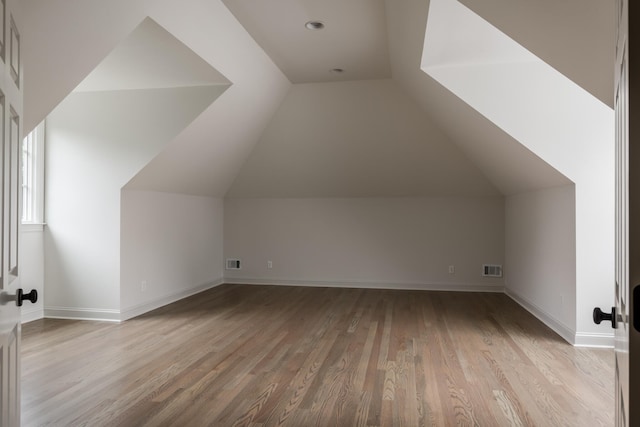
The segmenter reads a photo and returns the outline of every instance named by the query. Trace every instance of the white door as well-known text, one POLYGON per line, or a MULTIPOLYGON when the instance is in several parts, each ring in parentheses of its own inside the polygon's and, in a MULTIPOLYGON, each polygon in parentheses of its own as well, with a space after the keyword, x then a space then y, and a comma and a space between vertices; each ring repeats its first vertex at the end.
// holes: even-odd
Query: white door
POLYGON ((616 255, 615 278, 615 305, 612 309, 612 325, 615 329, 615 362, 616 426, 630 426, 629 409, 629 304, 629 221, 629 151, 628 102, 629 98, 628 87, 628 0, 617 0, 617 28, 614 101, 616 122, 615 138, 616 148, 616 255))
MULTIPOLYGON (((631 82, 631 75, 635 73, 634 63, 630 59, 630 40, 637 39, 630 30, 633 17, 640 18, 640 14, 634 9, 630 10, 628 0, 617 0, 617 28, 615 73, 616 159, 616 253, 615 304, 609 317, 615 330, 615 362, 616 426, 621 427, 640 425, 640 409, 636 409, 640 401, 636 389, 640 387, 637 369, 640 363, 634 361, 631 355, 640 356, 640 349, 636 348, 640 342, 640 317, 636 318, 633 308, 636 293, 640 298, 640 267, 637 253, 640 248, 640 149, 640 142, 635 142, 635 131, 638 125, 636 112, 640 110, 632 103, 632 99, 640 99, 640 94, 633 96, 635 89, 631 82)), ((597 312, 594 312, 594 319, 598 320, 597 312)))
POLYGON ((21 293, 18 275, 18 242, 20 218, 20 155, 22 128, 22 79, 20 21, 18 0, 0 0, 0 147, 2 184, 0 188, 0 234, 2 242, 0 246, 0 396, 0 427, 18 427, 20 423, 20 309, 17 304, 17 295, 21 293))
MULTIPOLYGON (((615 371, 616 427, 640 426, 640 373, 640 360, 640 314, 636 317, 634 309, 636 296, 640 305, 640 265, 638 251, 640 251, 640 121, 640 110, 633 100, 640 100, 640 95, 632 77, 639 69, 630 54, 631 48, 636 40, 640 42, 640 27, 631 25, 633 21, 640 25, 640 9, 636 9, 626 0, 616 0, 617 8, 616 12, 617 26, 615 74, 615 106, 616 128, 615 132, 616 156, 616 228, 615 305, 610 313, 602 313, 598 307, 594 311, 594 321, 610 320, 615 330, 615 371)), ((640 82, 640 76, 634 80, 640 82)))

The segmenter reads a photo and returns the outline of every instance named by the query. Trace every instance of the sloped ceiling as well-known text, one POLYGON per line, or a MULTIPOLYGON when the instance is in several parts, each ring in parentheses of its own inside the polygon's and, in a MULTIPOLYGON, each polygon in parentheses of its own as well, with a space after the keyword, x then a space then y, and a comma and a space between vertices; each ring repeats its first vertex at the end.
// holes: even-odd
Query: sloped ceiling
MULTIPOLYGON (((120 140, 138 141, 137 145, 129 142, 128 157, 117 161, 120 168, 127 164, 132 164, 125 180, 117 184, 126 188, 135 186, 135 176, 142 168, 146 167, 165 146, 171 140, 227 90, 231 83, 225 77, 150 18, 145 18, 136 29, 112 50, 105 58, 75 89, 61 104, 69 111, 73 111, 78 120, 77 127, 80 134, 91 135, 91 129, 82 129, 86 122, 95 124, 97 111, 83 111, 79 114, 89 113, 88 117, 82 119, 72 106, 76 103, 89 107, 96 104, 101 105, 111 121, 120 125, 113 128, 111 145, 117 146, 120 140), (146 124, 141 128, 138 118, 146 115, 150 111, 140 111, 140 104, 148 110, 152 107, 173 110, 173 119, 167 122, 168 113, 159 114, 163 122, 150 127, 151 120, 139 121, 146 124), (122 100, 122 109, 118 112, 117 103, 118 98, 122 100), (101 99, 98 103, 91 104, 91 99, 101 99), (87 97, 77 97, 83 93, 87 97), (123 119, 119 114, 123 114, 127 119, 123 119)), ((60 120, 59 105, 47 118, 47 135, 61 122, 72 123, 72 119, 60 120), (52 123, 52 116, 59 118, 52 123)))
MULTIPOLYGON (((371 196, 466 194, 484 194, 487 186, 496 188, 502 195, 569 184, 569 180, 420 70, 429 3, 421 1, 386 2, 386 24, 383 28, 388 34, 393 77, 401 91, 413 99, 411 111, 438 129, 438 137, 423 131, 419 137, 406 138, 406 133, 390 137, 375 126, 392 121, 394 104, 396 98, 368 96, 352 92, 353 100, 348 101, 346 86, 318 86, 315 91, 294 87, 238 176, 227 195, 233 197, 305 196, 305 188, 307 197, 320 195, 371 196), (340 129, 339 120, 326 118, 334 116, 354 118, 353 126, 359 129, 359 137, 340 129), (460 156, 457 165, 468 164, 473 166, 460 173, 458 167, 437 167, 451 164, 451 155, 454 150, 460 156), (381 155, 377 147, 396 147, 392 153, 381 155), (369 135, 370 145, 359 143, 364 134, 369 135), (453 145, 456 149, 448 152, 440 150, 443 145, 453 145), (364 111, 368 112, 367 120, 355 121, 364 111), (480 171, 472 186, 467 179, 480 171), (387 104, 383 107, 372 107, 376 102, 387 104), (360 107, 350 109, 346 106, 360 103, 360 107), (377 164, 370 159, 387 159, 377 164), (328 102, 331 92, 335 98, 328 102), (359 158, 352 153, 362 153, 359 158)), ((238 17, 258 42, 268 37, 254 28, 259 14, 254 10, 252 15, 246 11, 238 17)), ((283 10, 280 18, 284 23, 290 16, 283 10)), ((360 60, 360 52, 354 49, 353 57, 360 60)), ((299 51, 291 50, 292 57, 299 57, 299 51)), ((345 12, 353 22, 360 19, 345 12)), ((226 0, 228 5, 242 0, 226 0)))
POLYGON ((216 85, 229 86, 230 81, 150 18, 145 18, 140 25, 124 40, 75 88, 74 92, 154 89, 216 85))
POLYGON ((604 0, 547 0, 525 1, 499 0, 458 0, 537 56, 609 106, 613 106, 613 86, 614 76, 613 67, 615 51, 615 2, 604 0))
MULTIPOLYGON (((25 132, 33 127, 92 71, 99 62, 149 16, 227 78, 233 85, 141 171, 132 184, 134 188, 222 197, 293 195, 297 197, 331 194, 359 195, 490 194, 497 191, 506 194, 565 184, 570 181, 420 70, 429 2, 424 0, 384 1, 385 23, 366 40, 353 44, 327 36, 322 48, 315 45, 293 49, 294 66, 310 65, 325 77, 299 77, 279 55, 270 44, 234 6, 242 3, 248 12, 247 0, 186 0, 179 2, 164 0, 24 0, 26 29, 24 33, 25 105, 25 132), (327 67, 345 68, 345 75, 328 77, 340 80, 368 61, 365 52, 383 58, 388 52, 393 83, 375 83, 368 99, 359 90, 341 93, 342 83, 327 83, 325 90, 290 85, 290 80, 327 80, 327 67), (339 51, 343 44, 351 50, 329 59, 320 52, 339 51), (325 173, 317 166, 333 158, 332 174, 325 173), (403 105, 408 115, 395 115, 394 105, 403 105), (381 33, 388 43, 367 45, 371 38, 379 41, 381 33), (413 179, 410 192, 397 189, 413 179), (339 58, 352 58, 354 65, 342 65, 339 58), (366 109, 352 110, 359 103, 364 104, 370 99, 366 109), (410 131, 397 124, 405 120, 410 131), (416 117, 424 118, 424 123, 416 124, 416 117)), ((581 0, 568 0, 561 5, 550 0, 530 14, 514 11, 503 16, 501 0, 493 0, 481 8, 470 0, 465 2, 499 27, 510 27, 511 35, 600 98, 605 99, 611 75, 596 63, 612 53, 605 42, 594 43, 594 38, 611 39, 613 27, 597 18, 596 0, 588 0, 589 10, 566 19, 567 29, 554 16, 559 10, 564 17, 567 1, 576 11, 585 6, 581 0), (540 35, 548 26, 555 37, 540 35)), ((375 10, 368 15, 346 6, 347 2, 324 2, 300 2, 308 9, 295 11, 294 17, 324 20, 328 31, 335 16, 346 22, 379 17, 379 1, 369 2, 375 10)), ((284 25, 291 15, 286 1, 269 2, 269 26, 284 25)), ((383 59, 382 74, 370 74, 376 78, 388 76, 383 59)), ((606 23, 612 14, 608 8, 601 19, 606 23)))
POLYGON ((462 4, 454 0, 431 0, 421 67, 425 72, 505 131, 575 182, 585 184, 581 177, 601 172, 603 181, 607 172, 599 169, 599 165, 607 163, 614 132, 614 115, 612 109, 530 52, 462 4))
POLYGON ((25 0, 23 4, 25 32, 23 30, 25 95, 24 130, 29 131, 51 111, 123 40, 148 16, 228 79, 233 85, 172 141, 143 171, 135 188, 222 197, 290 86, 286 78, 220 1, 185 0, 180 2, 164 0, 71 0, 25 0))
POLYGON ((432 123, 428 120, 412 99, 401 91, 392 79, 333 83, 298 84, 293 86, 228 192, 227 197, 375 197, 499 195, 498 191, 472 162, 432 123))
POLYGON ((440 127, 445 134, 476 164, 496 187, 505 195, 569 184, 569 180, 521 144, 420 69, 424 43, 424 35, 427 23, 429 5, 419 0, 409 0, 404 2, 386 1, 389 42, 394 80, 407 92, 440 127))

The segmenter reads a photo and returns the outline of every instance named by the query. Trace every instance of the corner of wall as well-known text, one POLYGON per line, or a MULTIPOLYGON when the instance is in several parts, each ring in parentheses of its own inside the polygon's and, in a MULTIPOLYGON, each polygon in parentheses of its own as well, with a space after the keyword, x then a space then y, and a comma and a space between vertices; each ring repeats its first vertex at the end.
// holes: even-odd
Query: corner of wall
POLYGON ((577 330, 575 320, 577 279, 575 186, 571 185, 537 190, 508 196, 505 207, 505 262, 507 267, 505 281, 506 293, 568 341, 574 343, 577 330))
POLYGON ((22 310, 21 313, 21 323, 23 324, 27 323, 44 318, 45 317, 43 308, 34 308, 36 309, 28 310, 22 310))
POLYGON ((505 288, 505 294, 528 311, 569 343, 575 346, 576 342, 576 331, 564 324, 549 313, 539 306, 533 303, 509 288, 505 288))
POLYGON ((603 348, 614 348, 615 340, 614 333, 582 333, 578 332, 575 336, 574 344, 576 347, 603 348))
POLYGON ((223 200, 218 198, 138 190, 127 190, 121 192, 121 236, 120 257, 121 261, 120 282, 120 305, 119 320, 125 320, 134 317, 223 283, 223 258, 222 254, 223 226, 223 200))
POLYGON ((141 315, 156 309, 180 300, 213 288, 225 283, 224 278, 220 278, 212 282, 200 285, 195 287, 158 298, 152 300, 123 310, 120 313, 120 321, 125 321, 141 315))

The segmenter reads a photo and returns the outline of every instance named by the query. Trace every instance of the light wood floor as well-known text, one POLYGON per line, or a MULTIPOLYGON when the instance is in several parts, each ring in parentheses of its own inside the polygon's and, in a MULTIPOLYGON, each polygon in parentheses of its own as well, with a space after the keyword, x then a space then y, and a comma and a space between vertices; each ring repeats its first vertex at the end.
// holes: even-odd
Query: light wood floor
POLYGON ((23 426, 91 426, 357 426, 520 426, 586 426, 613 425, 613 351, 573 348, 503 294, 491 294, 225 285, 120 324, 45 319, 26 324, 23 329, 23 426))

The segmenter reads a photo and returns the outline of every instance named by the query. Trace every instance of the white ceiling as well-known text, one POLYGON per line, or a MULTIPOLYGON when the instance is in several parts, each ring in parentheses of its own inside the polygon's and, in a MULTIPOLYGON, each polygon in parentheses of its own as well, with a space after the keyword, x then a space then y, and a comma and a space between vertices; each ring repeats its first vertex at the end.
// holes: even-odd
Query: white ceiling
MULTIPOLYGON (((410 8, 417 17, 423 15, 430 6, 429 0, 272 0, 268 1, 250 0, 222 0, 228 8, 289 79, 293 83, 387 78, 391 76, 389 56, 393 56, 396 52, 389 52, 388 13, 400 8, 410 8), (318 20, 327 24, 323 31, 309 31, 304 28, 304 23, 310 20, 318 20), (329 71, 334 68, 346 69, 345 74, 337 75, 329 71)), ((613 93, 613 74, 612 70, 615 20, 613 2, 600 0, 543 0, 515 2, 511 0, 458 0, 483 18, 606 104, 612 107, 613 93)))
MULTIPOLYGON (((24 131, 32 129, 110 53, 149 17, 234 84, 145 167, 136 178, 135 188, 218 197, 259 193, 265 197, 290 190, 298 196, 335 193, 350 187, 349 195, 382 195, 386 176, 394 175, 395 188, 385 187, 388 194, 401 194, 400 187, 413 177, 413 193, 427 195, 433 192, 472 192, 468 177, 478 176, 476 194, 498 191, 508 194, 565 184, 569 181, 532 152, 420 70, 429 0, 184 0, 180 2, 147 0, 25 0, 24 62, 25 82, 24 131), (298 116, 311 118, 317 105, 312 101, 322 90, 299 91, 288 82, 331 82, 339 80, 389 79, 397 86, 387 96, 412 98, 415 106, 402 109, 413 117, 423 118, 425 123, 404 134, 397 125, 407 117, 394 115, 394 105, 374 94, 387 93, 381 89, 367 98, 365 92, 349 91, 358 101, 346 99, 337 82, 322 104, 332 106, 338 124, 351 114, 356 122, 375 121, 370 128, 356 129, 343 125, 319 135, 308 136, 324 117, 299 122, 298 116), (334 158, 342 180, 323 174, 318 160, 334 158), (440 165, 472 165, 465 178, 458 178, 440 165), (288 186, 275 187, 275 175, 264 181, 264 174, 281 167, 288 186), (304 22, 314 19, 324 21, 327 29, 317 32, 305 30, 304 22), (292 147, 319 152, 323 157, 292 155, 292 147), (292 89, 302 98, 282 104, 292 89), (317 180, 303 191, 303 178, 317 180), (331 68, 345 68, 343 75, 329 72, 331 68), (362 110, 354 114, 348 110, 356 103, 362 110), (429 141, 428 135, 441 134, 437 142, 429 141), (366 146, 366 137, 372 137, 373 149, 366 146), (428 123, 434 132, 419 130, 428 123), (384 163, 383 152, 394 162, 384 163), (353 169, 343 159, 347 153, 353 169), (378 109, 367 118, 361 115, 378 109)), ((463 1, 511 37, 594 94, 606 100, 612 78, 607 59, 611 51, 613 5, 601 0, 542 0, 544 8, 526 2, 528 14, 511 8, 509 15, 501 10, 509 0, 463 1), (556 12, 565 18, 555 19, 556 12)), ((135 75, 139 85, 155 79, 154 86, 171 76, 176 84, 186 84, 171 72, 160 78, 163 70, 172 68, 160 54, 144 72, 127 73, 119 88, 135 75)), ((203 70, 190 77, 211 82, 220 77, 203 70)), ((85 88, 105 87, 105 83, 87 81, 85 88)), ((322 112, 329 118, 332 109, 322 112)))
POLYGON ((257 42, 267 53, 292 83, 322 82, 387 78, 391 76, 387 39, 385 4, 383 0, 271 0, 267 1, 245 0, 223 0, 224 3, 257 42), (309 21, 321 21, 326 27, 321 30, 307 30, 304 24, 309 21), (343 73, 331 72, 335 68, 344 69, 343 73))
POLYGON ((76 92, 119 90, 168 88, 213 85, 230 85, 229 80, 172 35, 151 19, 147 18, 124 40, 75 88, 76 92))

